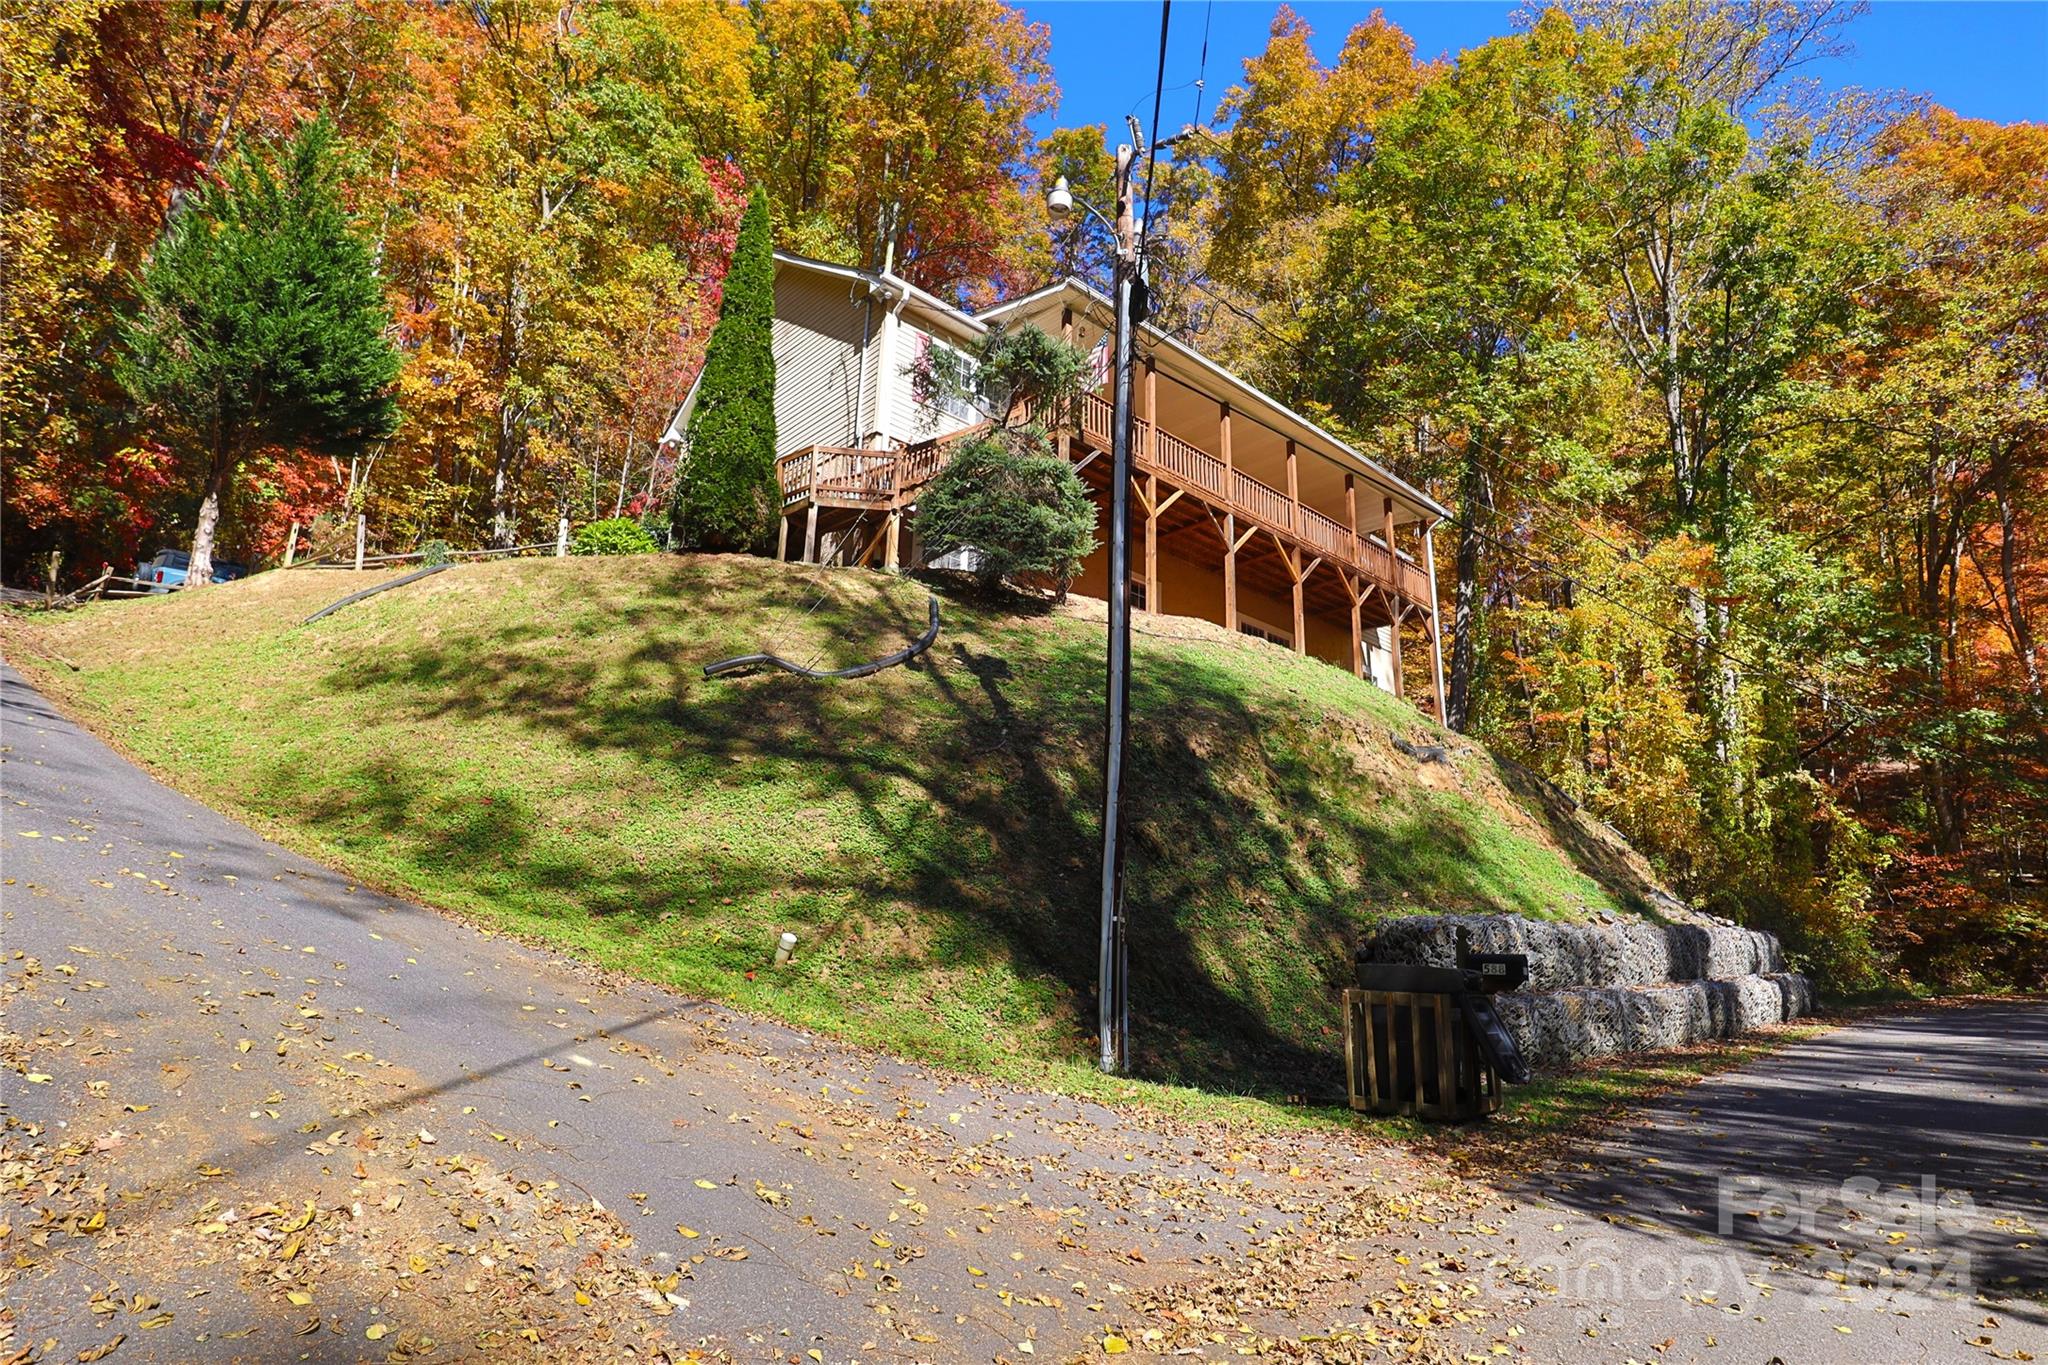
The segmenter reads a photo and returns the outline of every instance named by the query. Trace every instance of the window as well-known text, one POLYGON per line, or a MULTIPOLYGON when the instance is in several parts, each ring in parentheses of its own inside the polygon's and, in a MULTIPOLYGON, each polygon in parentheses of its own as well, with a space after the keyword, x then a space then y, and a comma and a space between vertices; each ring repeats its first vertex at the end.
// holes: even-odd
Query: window
POLYGON ((976 402, 982 395, 956 393, 942 380, 949 374, 972 378, 977 368, 975 359, 919 330, 916 334, 916 358, 912 367, 913 373, 923 376, 916 385, 920 401, 931 411, 962 425, 970 425, 984 418, 976 402))
POLYGON ((1293 636, 1292 632, 1240 614, 1238 630, 1243 634, 1288 648, 1293 647, 1293 636))

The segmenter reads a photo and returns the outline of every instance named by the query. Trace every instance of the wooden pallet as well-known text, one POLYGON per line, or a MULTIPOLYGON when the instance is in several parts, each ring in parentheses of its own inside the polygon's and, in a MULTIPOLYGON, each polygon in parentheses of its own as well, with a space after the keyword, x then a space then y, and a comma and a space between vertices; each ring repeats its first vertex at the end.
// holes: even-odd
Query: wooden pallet
POLYGON ((1343 991, 1345 1053, 1350 1107, 1357 1110, 1449 1121, 1467 1120, 1496 1112, 1501 1102, 1501 1079, 1479 1048, 1453 996, 1353 989, 1343 991))

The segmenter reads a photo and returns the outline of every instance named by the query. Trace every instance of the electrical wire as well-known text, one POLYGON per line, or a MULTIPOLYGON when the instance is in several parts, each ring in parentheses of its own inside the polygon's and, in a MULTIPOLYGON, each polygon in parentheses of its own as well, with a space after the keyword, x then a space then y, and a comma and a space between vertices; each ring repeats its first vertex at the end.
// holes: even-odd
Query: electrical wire
POLYGON ((1198 68, 1198 75, 1194 83, 1196 94, 1192 124, 1197 127, 1201 125, 1203 97, 1205 93, 1206 67, 1209 45, 1210 30, 1214 0, 1206 0, 1202 47, 1198 68))
POLYGON ((1144 256, 1144 245, 1150 235, 1153 215, 1152 191, 1154 169, 1157 162, 1152 150, 1158 141, 1158 128, 1164 90, 1164 79, 1170 23, 1171 0, 1162 0, 1161 20, 1153 112, 1145 150, 1146 164, 1143 200, 1144 204, 1144 221, 1139 231, 1138 254, 1140 261, 1144 256))

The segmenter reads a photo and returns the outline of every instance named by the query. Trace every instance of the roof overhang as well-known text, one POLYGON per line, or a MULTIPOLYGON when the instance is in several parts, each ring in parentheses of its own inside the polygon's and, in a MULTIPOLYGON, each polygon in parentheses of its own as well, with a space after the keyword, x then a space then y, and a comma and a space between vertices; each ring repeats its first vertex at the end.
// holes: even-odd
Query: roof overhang
POLYGON ((892 273, 873 271, 803 256, 778 249, 773 253, 777 267, 814 273, 845 280, 853 287, 864 289, 873 297, 932 332, 945 334, 961 339, 979 336, 988 331, 987 325, 974 316, 892 273))

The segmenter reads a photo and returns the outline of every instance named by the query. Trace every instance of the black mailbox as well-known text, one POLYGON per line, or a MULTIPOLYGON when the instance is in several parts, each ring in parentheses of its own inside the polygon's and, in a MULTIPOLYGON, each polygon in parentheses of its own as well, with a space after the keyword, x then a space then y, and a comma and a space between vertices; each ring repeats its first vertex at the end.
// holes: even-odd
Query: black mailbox
POLYGON ((1473 988, 1489 994, 1517 990, 1526 983, 1528 976, 1528 960, 1525 954, 1487 953, 1461 953, 1461 963, 1473 988))

